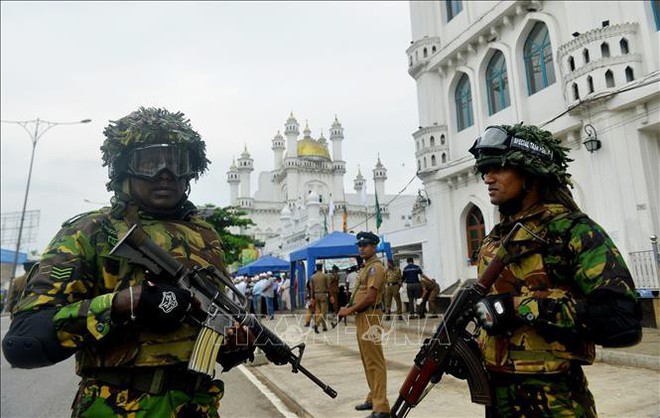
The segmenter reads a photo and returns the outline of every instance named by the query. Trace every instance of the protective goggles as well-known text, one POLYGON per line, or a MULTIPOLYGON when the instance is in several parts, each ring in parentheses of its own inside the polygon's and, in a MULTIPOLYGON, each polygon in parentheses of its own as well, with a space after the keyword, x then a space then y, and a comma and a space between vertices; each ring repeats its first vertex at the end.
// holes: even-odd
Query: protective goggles
POLYGON ((155 144, 134 149, 130 151, 128 158, 128 174, 135 176, 150 179, 156 177, 161 171, 166 170, 178 178, 188 177, 192 174, 189 154, 187 149, 180 146, 168 144, 155 144))
POLYGON ((517 149, 529 154, 532 154, 544 159, 551 161, 553 157, 553 152, 546 147, 508 134, 506 130, 498 126, 488 126, 483 135, 477 138, 475 142, 469 151, 476 157, 483 152, 489 154, 501 154, 510 149, 517 149))

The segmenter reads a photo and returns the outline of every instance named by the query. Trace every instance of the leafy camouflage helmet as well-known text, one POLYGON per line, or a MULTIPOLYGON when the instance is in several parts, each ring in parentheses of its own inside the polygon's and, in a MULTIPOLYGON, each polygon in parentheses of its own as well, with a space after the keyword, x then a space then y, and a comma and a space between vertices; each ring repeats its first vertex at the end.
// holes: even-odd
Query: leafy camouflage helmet
POLYGON ((473 154, 476 160, 476 169, 480 170, 489 165, 506 166, 512 166, 531 174, 551 181, 556 186, 562 186, 571 185, 570 175, 567 171, 568 163, 573 160, 567 157, 568 148, 562 146, 559 140, 553 137, 551 133, 532 125, 525 125, 521 124, 494 126, 486 128, 483 135, 477 139, 469 151, 473 154))
POLYGON ((139 147, 154 144, 160 144, 183 145, 188 152, 191 175, 188 177, 198 179, 206 170, 210 162, 206 157, 205 144, 198 133, 193 129, 189 121, 182 112, 172 113, 165 109, 140 107, 139 109, 118 120, 110 122, 103 132, 106 138, 101 148, 103 156, 103 166, 108 166, 110 181, 107 185, 109 191, 113 190, 128 173, 128 158, 131 151, 139 147))

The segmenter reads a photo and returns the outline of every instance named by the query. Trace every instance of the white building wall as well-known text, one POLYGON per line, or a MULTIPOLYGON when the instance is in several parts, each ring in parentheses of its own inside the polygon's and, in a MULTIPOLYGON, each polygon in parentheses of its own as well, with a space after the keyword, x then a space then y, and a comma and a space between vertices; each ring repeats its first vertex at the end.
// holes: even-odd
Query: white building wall
POLYGON ((498 216, 479 177, 474 175, 472 158, 467 150, 488 125, 523 123, 542 125, 571 148, 570 157, 574 159, 569 168, 575 183, 573 192, 579 205, 610 234, 626 259, 630 252, 650 249, 649 235, 660 235, 660 111, 658 87, 660 35, 655 27, 650 2, 600 2, 596 8, 593 2, 515 1, 483 2, 463 1, 463 10, 448 23, 444 1, 410 1, 413 44, 407 48, 409 74, 417 81, 420 130, 414 133, 412 148, 421 168, 420 175, 433 204, 427 209, 429 240, 423 246, 425 269, 430 275, 440 277, 443 287, 459 279, 476 276, 476 270, 467 261, 466 215, 470 205, 476 205, 483 213, 486 233, 498 222, 498 216), (552 52, 555 83, 529 96, 522 48, 535 23, 541 21, 547 25, 552 52), (489 116, 485 72, 490 58, 497 49, 503 53, 506 61, 510 100, 509 107, 489 116), (463 72, 470 80, 474 125, 459 132, 456 125, 455 88, 463 72), (593 125, 602 144, 601 150, 589 154, 583 144, 586 124, 593 125), (445 148, 432 147, 428 137, 446 132, 445 148), (448 152, 448 161, 435 167, 429 164, 431 155, 448 152), (609 69, 614 75, 615 87, 606 87, 605 73, 609 69), (628 42, 629 54, 621 54, 619 42, 624 37, 628 42), (611 56, 602 58, 601 45, 604 41, 608 43, 611 56), (625 74, 626 66, 633 69, 635 81, 628 83, 625 74), (436 52, 425 57, 422 49, 437 44, 436 52), (572 94, 572 83, 579 86, 580 99, 576 101, 572 94), (593 77, 594 93, 588 94, 587 76, 593 77), (617 93, 618 89, 633 87, 646 81, 652 84, 617 93), (590 63, 583 63, 582 50, 589 49, 590 63), (573 56, 576 70, 568 70, 568 56, 573 56), (598 96, 606 96, 601 100, 591 100, 598 96), (607 19, 610 26, 602 27, 607 19))

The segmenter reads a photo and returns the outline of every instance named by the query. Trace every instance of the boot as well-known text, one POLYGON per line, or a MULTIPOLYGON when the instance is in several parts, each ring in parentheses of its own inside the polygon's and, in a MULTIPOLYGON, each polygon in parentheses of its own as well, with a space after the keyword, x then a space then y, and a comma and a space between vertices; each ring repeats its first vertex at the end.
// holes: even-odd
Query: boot
POLYGON ((385 321, 390 321, 391 319, 391 318, 389 311, 385 317, 385 321))
POLYGON ((314 332, 317 334, 319 334, 319 331, 317 326, 315 324, 314 328, 314 332))
POLYGON ((398 316, 398 320, 404 320, 403 316, 399 314, 398 316))

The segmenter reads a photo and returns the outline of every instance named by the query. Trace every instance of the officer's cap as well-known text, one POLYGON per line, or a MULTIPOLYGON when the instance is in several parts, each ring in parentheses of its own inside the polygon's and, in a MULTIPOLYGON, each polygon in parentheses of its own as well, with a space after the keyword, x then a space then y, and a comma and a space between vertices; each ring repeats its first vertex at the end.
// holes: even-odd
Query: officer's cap
POLYGON ((357 234, 357 245, 364 244, 372 244, 376 245, 378 244, 380 240, 378 236, 377 235, 370 232, 366 232, 362 231, 357 234))

